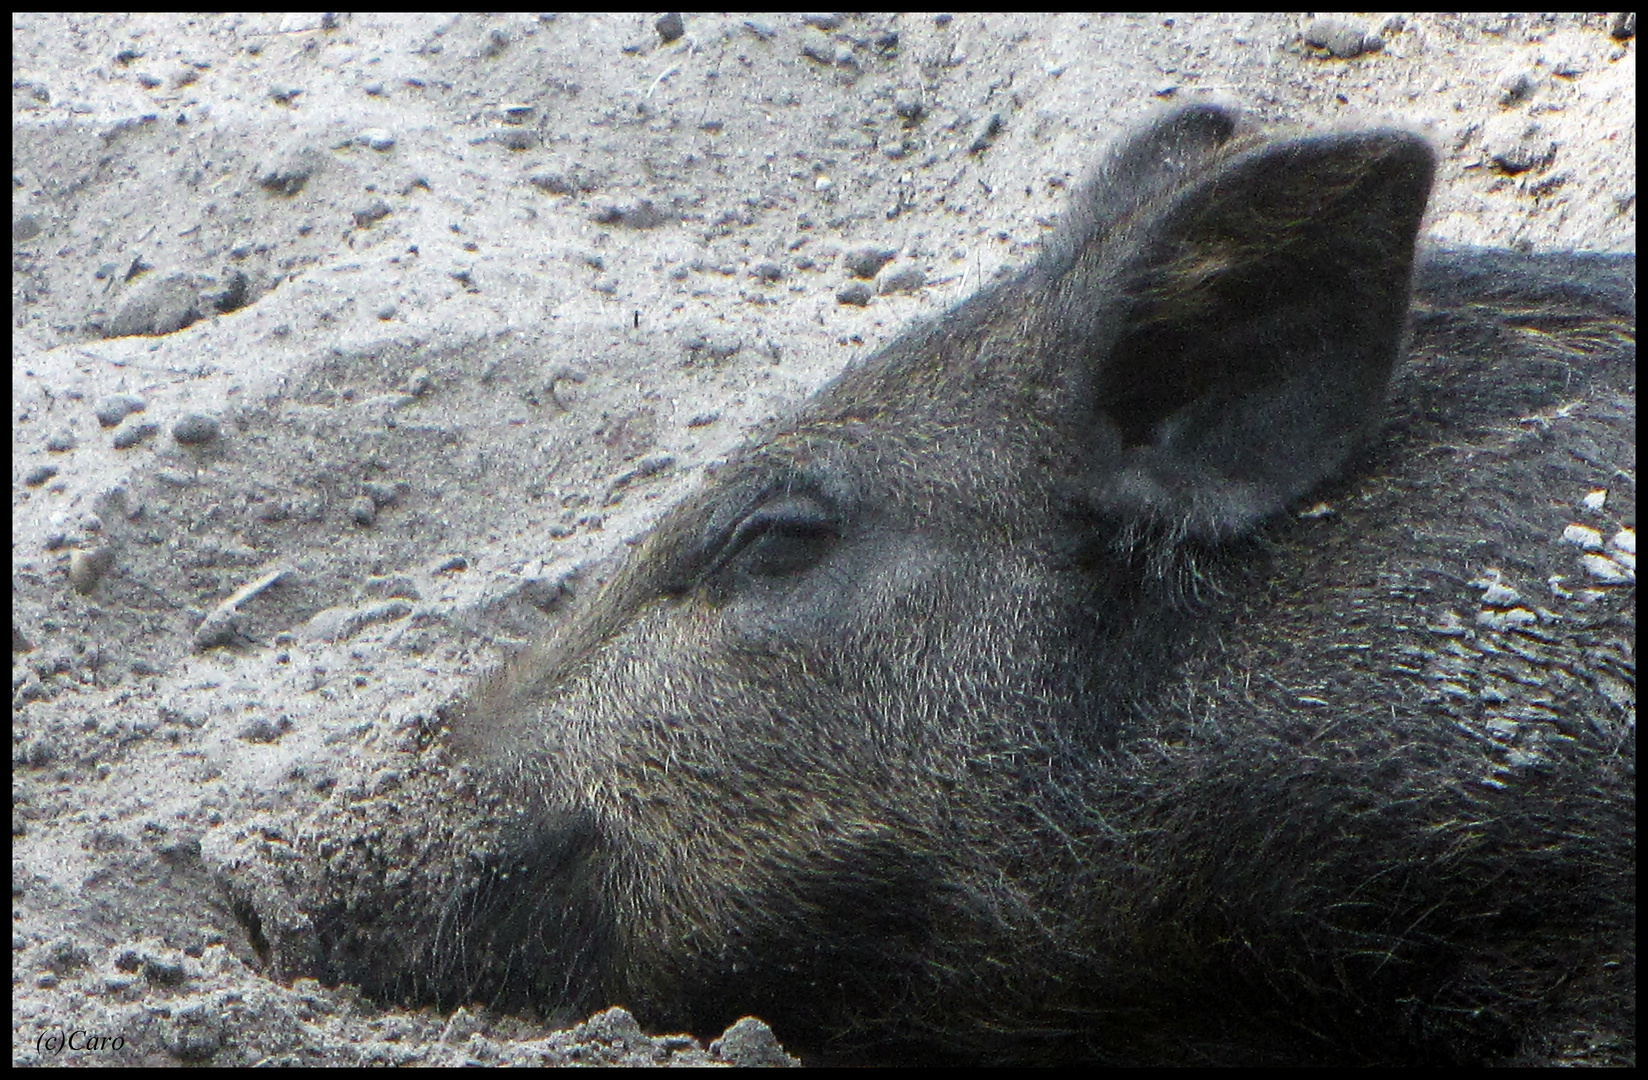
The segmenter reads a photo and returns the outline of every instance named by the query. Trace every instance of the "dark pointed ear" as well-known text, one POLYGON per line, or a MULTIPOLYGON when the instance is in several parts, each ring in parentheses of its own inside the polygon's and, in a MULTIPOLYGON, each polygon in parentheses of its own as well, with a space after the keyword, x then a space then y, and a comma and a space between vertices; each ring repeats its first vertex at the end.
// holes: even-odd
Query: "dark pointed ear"
MULTIPOLYGON (((1070 349, 1084 356, 1097 453, 1091 498, 1105 515, 1160 524, 1177 533, 1214 540, 1240 535, 1304 494, 1338 469, 1375 422, 1404 336, 1415 242, 1432 182, 1435 157, 1425 141, 1406 131, 1378 130, 1296 137, 1254 145, 1238 141, 1200 159, 1173 190, 1142 203, 1072 258, 1052 288, 1067 326, 1089 335, 1070 349)), ((1160 169, 1149 182, 1160 190, 1160 169)))
POLYGON ((1051 276, 1064 272, 1084 249, 1123 226, 1143 208, 1153 206, 1177 190, 1237 133, 1240 121, 1237 112, 1214 104, 1196 104, 1161 113, 1115 146, 1075 193, 1042 269, 1051 276))

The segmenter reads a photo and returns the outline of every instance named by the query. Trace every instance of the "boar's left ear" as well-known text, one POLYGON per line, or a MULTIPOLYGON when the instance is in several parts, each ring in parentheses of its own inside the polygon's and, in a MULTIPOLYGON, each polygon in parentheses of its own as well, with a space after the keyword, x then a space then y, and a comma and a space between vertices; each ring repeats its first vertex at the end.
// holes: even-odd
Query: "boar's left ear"
POLYGON ((1376 130, 1289 138, 1234 151, 1193 171, 1179 188, 1141 208, 1129 223, 1077 257, 1048 287, 1067 328, 1091 332, 1066 352, 1085 361, 1086 401, 1094 408, 1095 470, 1088 493, 1093 507, 1108 517, 1159 524, 1180 535, 1216 541, 1244 534, 1337 471, 1375 422, 1404 336, 1415 242, 1432 182, 1434 155, 1423 139, 1402 131, 1376 130), (1087 289, 1087 312, 1072 312, 1087 289))

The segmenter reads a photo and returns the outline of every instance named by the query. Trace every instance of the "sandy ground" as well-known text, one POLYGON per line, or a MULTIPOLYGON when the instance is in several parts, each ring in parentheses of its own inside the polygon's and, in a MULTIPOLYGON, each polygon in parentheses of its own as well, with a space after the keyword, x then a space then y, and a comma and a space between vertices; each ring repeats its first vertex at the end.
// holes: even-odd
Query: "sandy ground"
POLYGON ((1161 103, 1216 96, 1283 123, 1397 123, 1429 133, 1445 158, 1427 234, 1432 240, 1536 250, 1635 250, 1635 31, 1606 16, 1207 17, 945 16, 537 16, 52 15, 13 15, 13 1062, 34 1064, 787 1062, 765 1026, 746 1021, 715 1044, 642 1035, 647 1020, 612 1011, 559 1034, 544 1020, 382 1007, 310 980, 283 981, 270 941, 306 916, 270 866, 340 842, 338 805, 373 805, 439 752, 435 710, 499 656, 549 626, 559 605, 743 435, 918 318, 932 315, 1031 257, 1102 142, 1161 103))

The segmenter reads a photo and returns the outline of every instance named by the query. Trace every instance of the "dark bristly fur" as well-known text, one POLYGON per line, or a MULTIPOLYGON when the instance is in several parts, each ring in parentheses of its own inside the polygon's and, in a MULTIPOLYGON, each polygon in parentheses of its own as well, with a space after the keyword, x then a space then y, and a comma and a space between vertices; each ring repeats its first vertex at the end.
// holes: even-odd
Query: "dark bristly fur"
POLYGON ((1414 255, 1435 161, 1421 138, 1390 129, 1262 136, 1219 107, 1170 112, 1125 140, 1076 196, 1066 224, 1040 261, 857 365, 731 458, 547 641, 484 682, 450 717, 456 754, 482 764, 514 810, 514 841, 438 912, 415 979, 382 959, 328 973, 447 1004, 632 1009, 648 1027, 712 1032, 746 1012, 766 1018, 789 1047, 828 1058, 1294 1063, 1622 1060, 1634 1051, 1634 631, 1627 588, 1559 604, 1544 583, 1576 565, 1555 541, 1586 490, 1613 485, 1616 508, 1634 499, 1633 262, 1458 252, 1423 269, 1405 364, 1414 255), (1473 625, 1490 569, 1550 606, 1536 624, 1503 632, 1473 625), (1306 495, 1330 501, 1334 517, 1287 515, 1306 495))

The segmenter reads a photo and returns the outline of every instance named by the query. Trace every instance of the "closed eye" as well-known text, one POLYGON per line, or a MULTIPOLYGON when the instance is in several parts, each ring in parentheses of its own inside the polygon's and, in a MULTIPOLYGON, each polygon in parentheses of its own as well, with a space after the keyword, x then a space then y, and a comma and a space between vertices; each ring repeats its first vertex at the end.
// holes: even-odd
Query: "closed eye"
POLYGON ((731 533, 705 572, 706 578, 732 566, 751 575, 761 577, 781 577, 803 572, 819 562, 842 533, 840 523, 833 509, 810 497, 787 498, 762 506, 746 517, 731 533))

